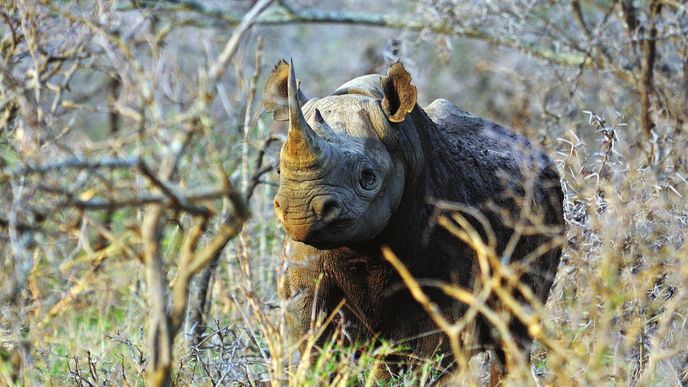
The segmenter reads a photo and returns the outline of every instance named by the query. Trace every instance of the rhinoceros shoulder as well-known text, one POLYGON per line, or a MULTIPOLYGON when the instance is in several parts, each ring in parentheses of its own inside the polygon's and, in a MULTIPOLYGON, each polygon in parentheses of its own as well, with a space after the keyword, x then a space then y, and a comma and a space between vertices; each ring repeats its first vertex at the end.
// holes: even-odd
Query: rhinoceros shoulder
POLYGON ((426 107, 424 109, 427 115, 436 123, 442 126, 446 126, 447 123, 454 122, 461 117, 475 117, 469 113, 464 111, 448 100, 443 98, 438 98, 426 107))
POLYGON ((451 102, 445 99, 439 98, 434 101, 424 109, 429 118, 434 122, 445 136, 455 142, 466 143, 462 145, 477 149, 483 147, 489 147, 491 151, 512 150, 518 143, 522 149, 532 147, 527 139, 502 126, 491 121, 471 114, 461 109, 451 102))

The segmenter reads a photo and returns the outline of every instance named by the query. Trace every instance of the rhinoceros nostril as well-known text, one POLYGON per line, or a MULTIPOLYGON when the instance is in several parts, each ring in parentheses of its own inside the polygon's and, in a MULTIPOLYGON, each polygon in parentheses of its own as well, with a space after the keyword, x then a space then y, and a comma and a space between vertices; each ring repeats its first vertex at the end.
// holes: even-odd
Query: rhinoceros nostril
POLYGON ((315 197, 312 202, 312 207, 319 221, 325 224, 336 220, 339 215, 341 211, 341 207, 339 203, 336 198, 332 197, 315 197))

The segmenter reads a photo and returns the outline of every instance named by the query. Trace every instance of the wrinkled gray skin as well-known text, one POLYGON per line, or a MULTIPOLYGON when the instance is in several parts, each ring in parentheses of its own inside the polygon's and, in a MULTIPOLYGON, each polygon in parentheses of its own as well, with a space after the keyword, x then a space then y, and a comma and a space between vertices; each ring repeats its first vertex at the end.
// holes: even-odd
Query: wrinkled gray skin
MULTIPOLYGON (((290 236, 296 240, 318 246, 340 246, 347 243, 365 241, 378 234, 385 228, 392 214, 398 205, 404 188, 404 169, 401 162, 387 151, 383 143, 368 130, 372 118, 360 113, 371 110, 371 99, 358 95, 328 96, 318 100, 311 99, 301 108, 315 132, 323 140, 319 145, 328 156, 320 158, 315 168, 291 168, 288 159, 283 158, 280 166, 281 172, 279 189, 275 201, 276 213, 290 236), (373 183, 363 187, 360 182, 363 172, 375 175, 373 183), (315 118, 317 108, 325 122, 319 123, 315 118)), ((385 119, 381 113, 377 120, 385 119)))
MULTIPOLYGON (((448 101, 440 98, 424 109, 416 105, 416 88, 410 84, 411 78, 399 63, 390 67, 387 76, 369 75, 351 80, 325 99, 307 99, 296 86, 293 70, 286 62, 280 62, 267 81, 263 103, 277 120, 289 120, 290 130, 280 156, 280 185, 275 200, 275 211, 287 234, 283 249, 280 295, 286 302, 289 332, 296 340, 308 331, 313 316, 331 314, 342 300, 346 301, 335 320, 342 325, 350 340, 362 340, 377 337, 403 343, 419 356, 430 356, 436 351, 449 353, 448 342, 404 286, 396 272, 381 256, 380 247, 387 244, 421 283, 430 280, 456 284, 469 289, 476 285, 476 260, 474 251, 434 222, 439 214, 448 212, 436 205, 438 199, 479 210, 488 220, 496 238, 498 252, 503 253, 514 230, 505 223, 504 215, 517 220, 524 202, 542 221, 543 233, 521 237, 508 260, 515 261, 563 234, 562 193, 558 175, 551 161, 525 139, 496 124, 465 113, 448 101)), ((520 280, 544 303, 547 297, 561 256, 560 243, 527 264, 520 280)), ((423 289, 452 321, 460 317, 467 308, 431 286, 423 289)), ((479 317, 474 337, 478 347, 499 349, 502 339, 479 317)), ((512 317, 508 323, 514 337, 525 348, 532 342, 524 325, 512 317)), ((466 216, 486 239, 484 228, 474 217, 466 216)), ((493 298, 488 301, 497 311, 502 307, 493 298)))

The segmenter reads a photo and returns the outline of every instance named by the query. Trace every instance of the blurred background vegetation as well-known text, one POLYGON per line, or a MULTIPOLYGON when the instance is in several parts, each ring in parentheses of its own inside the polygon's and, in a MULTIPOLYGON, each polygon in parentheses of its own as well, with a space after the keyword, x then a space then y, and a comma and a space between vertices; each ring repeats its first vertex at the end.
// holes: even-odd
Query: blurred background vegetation
MULTIPOLYGON (((359 1, 270 0, 202 1, 0 1, 0 362, 0 384, 141 385, 145 383, 275 385, 375 383, 368 371, 390 348, 388 344, 362 352, 333 345, 316 359, 298 358, 296 344, 285 338, 276 277, 283 234, 274 217, 272 204, 277 178, 273 170, 286 129, 262 112, 261 92, 265 77, 280 58, 292 59, 307 96, 324 96, 352 77, 385 70, 389 64, 400 59, 413 75, 421 107, 442 96, 470 112, 510 127, 540 144, 557 163, 566 192, 567 241, 558 276, 541 320, 545 337, 563 350, 554 354, 535 344, 530 368, 513 370, 509 384, 650 385, 688 385, 688 249, 686 245, 688 180, 688 5, 678 0, 359 1)), ((444 375, 439 362, 431 359, 420 369, 394 376, 390 384, 426 384, 444 375)), ((477 358, 475 369, 456 370, 456 383, 481 384, 485 379, 477 358)))

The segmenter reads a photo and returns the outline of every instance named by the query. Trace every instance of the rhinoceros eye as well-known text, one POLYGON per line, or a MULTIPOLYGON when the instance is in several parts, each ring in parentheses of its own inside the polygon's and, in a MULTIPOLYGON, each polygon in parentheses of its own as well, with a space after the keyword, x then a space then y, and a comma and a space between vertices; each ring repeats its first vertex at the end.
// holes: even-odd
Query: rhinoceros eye
POLYGON ((377 182, 377 178, 374 171, 370 168, 364 168, 361 172, 359 183, 361 187, 367 190, 371 190, 375 187, 377 182))

